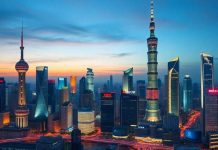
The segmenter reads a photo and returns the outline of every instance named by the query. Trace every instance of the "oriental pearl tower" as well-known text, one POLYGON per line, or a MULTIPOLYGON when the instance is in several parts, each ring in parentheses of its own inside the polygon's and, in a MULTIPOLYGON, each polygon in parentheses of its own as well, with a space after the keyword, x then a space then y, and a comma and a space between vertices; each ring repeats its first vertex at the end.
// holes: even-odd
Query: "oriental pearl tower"
POLYGON ((20 60, 16 63, 15 68, 18 73, 19 78, 18 79, 19 84, 18 87, 18 106, 16 110, 15 109, 16 122, 16 126, 19 128, 28 128, 28 117, 29 111, 27 107, 26 106, 26 101, 25 84, 25 75, 29 68, 29 67, 28 63, 24 60, 24 54, 23 37, 23 26, 22 24, 21 39, 21 44, 20 48, 21 56, 20 60))

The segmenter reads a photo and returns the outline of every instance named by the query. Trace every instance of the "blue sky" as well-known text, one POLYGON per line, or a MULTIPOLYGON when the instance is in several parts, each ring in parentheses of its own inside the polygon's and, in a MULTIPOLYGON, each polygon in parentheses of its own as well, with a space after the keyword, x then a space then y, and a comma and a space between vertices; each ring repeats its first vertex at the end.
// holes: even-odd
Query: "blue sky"
MULTIPOLYGON (((135 78, 146 79, 147 65, 147 45, 146 40, 149 35, 149 22, 150 0, 47 0, 0 0, 0 42, 1 46, 0 50, 1 54, 0 61, 0 76, 15 76, 16 72, 14 66, 19 58, 20 35, 21 21, 23 18, 24 26, 24 32, 25 58, 31 67, 27 76, 34 76, 36 66, 45 65, 49 67, 49 74, 52 76, 64 76, 75 75, 80 76, 85 75, 87 66, 93 68, 96 76, 109 76, 110 74, 121 75, 123 70, 134 67, 135 78)), ((166 67, 169 60, 178 56, 180 57, 180 63, 181 79, 184 74, 189 74, 193 77, 194 81, 200 81, 200 52, 206 52, 217 58, 218 54, 217 42, 218 40, 218 0, 155 0, 155 11, 156 35, 159 40, 158 46, 159 76, 162 77, 167 71, 166 67)), ((217 59, 214 67, 217 68, 217 59)))

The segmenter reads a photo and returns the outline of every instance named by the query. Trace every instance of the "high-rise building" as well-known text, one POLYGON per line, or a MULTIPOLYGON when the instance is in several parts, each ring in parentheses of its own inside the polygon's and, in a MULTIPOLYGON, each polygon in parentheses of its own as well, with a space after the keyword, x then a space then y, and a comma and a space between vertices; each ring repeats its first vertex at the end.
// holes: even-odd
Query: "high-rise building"
POLYGON ((192 80, 190 76, 189 75, 185 75, 184 79, 183 80, 183 108, 184 112, 189 112, 192 108, 192 80))
POLYGON ((55 80, 50 79, 49 81, 48 79, 48 110, 49 114, 52 113, 54 113, 56 110, 56 91, 55 84, 55 80))
POLYGON ((115 124, 115 97, 116 99, 115 93, 110 93, 106 92, 108 93, 101 93, 101 131, 104 132, 112 132, 115 124))
POLYGON ((0 77, 0 113, 7 111, 6 110, 6 84, 4 78, 0 77))
POLYGON ((109 85, 111 85, 109 87, 111 93, 114 89, 113 88, 113 77, 114 76, 110 75, 110 81, 109 79, 110 83, 109 85))
POLYGON ((179 116, 179 99, 180 95, 179 86, 179 59, 178 57, 174 59, 173 59, 169 62, 168 63, 168 112, 169 114, 173 114, 177 116, 179 116))
POLYGON ((93 132, 94 132, 95 128, 95 112, 91 110, 87 110, 81 109, 78 112, 78 127, 84 135, 85 134, 89 134, 93 132))
POLYGON ((16 122, 16 126, 19 128, 27 128, 28 126, 28 117, 29 111, 27 107, 26 106, 26 100, 25 83, 26 79, 25 78, 26 72, 28 71, 29 67, 28 63, 24 60, 24 54, 23 37, 23 28, 22 26, 21 39, 21 44, 20 48, 21 52, 21 56, 20 60, 16 63, 15 68, 17 71, 19 76, 18 83, 19 81, 18 90, 18 106, 16 110, 15 109, 16 122))
POLYGON ((210 131, 218 131, 218 88, 214 88, 212 89, 208 89, 208 92, 203 94, 205 94, 204 112, 203 117, 204 118, 203 123, 203 136, 207 136, 207 133, 210 131))
POLYGON ((81 98, 79 102, 79 109, 84 109, 93 110, 94 106, 93 92, 90 90, 85 90, 83 94, 81 94, 81 98))
POLYGON ((73 129, 73 131, 71 133, 71 144, 72 150, 83 150, 83 146, 81 142, 81 131, 78 129, 77 128, 73 129))
POLYGON ((37 100, 36 105, 35 116, 34 114, 35 119, 40 120, 46 119, 48 116, 48 67, 46 66, 39 66, 37 67, 36 68, 36 88, 37 100))
POLYGON ((58 77, 58 90, 60 90, 64 87, 68 86, 67 83, 67 78, 65 77, 58 77))
POLYGON ((94 74, 92 69, 91 68, 87 68, 86 78, 86 82, 87 86, 86 87, 87 89, 92 91, 94 94, 94 74))
POLYGON ((146 89, 145 80, 138 80, 136 83, 136 92, 139 99, 138 110, 138 116, 139 122, 142 122, 144 118, 145 114, 146 102, 146 89))
POLYGON ((206 100, 205 97, 208 92, 209 89, 213 89, 214 85, 214 68, 213 57, 205 53, 202 53, 201 56, 201 122, 202 134, 203 132, 202 136, 203 140, 206 135, 206 129, 205 131, 206 125, 205 119, 206 113, 205 104, 206 100))
POLYGON ((138 121, 138 116, 137 112, 138 108, 138 97, 135 95, 131 94, 127 94, 123 93, 122 95, 121 93, 120 100, 120 118, 121 116, 120 123, 121 127, 129 127, 133 125, 137 125, 138 121))
POLYGON ((76 91, 77 77, 75 76, 70 76, 70 90, 73 95, 74 93, 75 95, 76 91))
POLYGON ((123 93, 127 93, 131 91, 133 91, 133 68, 129 68, 129 69, 124 71, 123 73, 122 88, 123 93))
POLYGON ((149 25, 150 32, 150 36, 147 40, 148 50, 147 54, 148 56, 148 64, 147 62, 148 70, 147 74, 148 82, 146 92, 146 101, 147 99, 146 110, 145 121, 148 122, 159 123, 160 119, 161 121, 159 106, 159 93, 157 79, 158 74, 157 69, 157 63, 158 65, 157 58, 157 50, 158 38, 155 37, 155 31, 154 12, 154 4, 153 0, 151 0, 151 4, 150 21, 150 27, 149 25))

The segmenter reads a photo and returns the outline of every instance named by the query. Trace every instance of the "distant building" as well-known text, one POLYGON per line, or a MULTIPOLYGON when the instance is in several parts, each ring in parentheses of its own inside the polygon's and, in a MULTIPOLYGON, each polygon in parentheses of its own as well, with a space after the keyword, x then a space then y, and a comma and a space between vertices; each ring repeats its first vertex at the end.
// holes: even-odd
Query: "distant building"
POLYGON ((77 77, 75 76, 70 76, 70 90, 71 92, 69 93, 76 94, 77 84, 77 77))
POLYGON ((89 90, 91 90, 94 94, 94 76, 93 69, 89 68, 87 68, 86 79, 86 89, 89 90))
POLYGON ((139 98, 140 100, 140 98, 145 99, 146 97, 146 89, 145 80, 137 80, 136 87, 137 87, 136 91, 137 95, 139 98))
POLYGON ((58 77, 58 90, 60 90, 64 87, 68 86, 67 83, 67 78, 65 77, 58 77))
POLYGON ((101 131, 104 132, 110 132, 112 133, 115 123, 115 101, 116 97, 115 93, 101 93, 101 131))
POLYGON ((36 141, 36 150, 62 150, 64 147, 64 141, 62 137, 60 136, 55 137, 47 136, 44 136, 40 137, 40 139, 36 141))
POLYGON ((123 74, 123 78, 122 82, 123 86, 122 84, 122 91, 125 93, 129 93, 127 92, 133 91, 133 68, 129 68, 129 69, 124 71, 123 74))
POLYGON ((139 122, 143 122, 144 120, 145 115, 146 101, 146 89, 145 80, 138 80, 136 83, 136 94, 139 98, 138 107, 138 120, 139 122))
POLYGON ((185 75, 184 79, 183 80, 183 108, 184 112, 188 112, 193 108, 192 105, 192 80, 190 76, 189 75, 185 75))
POLYGON ((48 110, 49 114, 52 113, 56 112, 56 91, 55 84, 55 80, 48 80, 48 110))
POLYGON ((168 62, 168 113, 173 114, 179 116, 179 99, 180 95, 179 86, 179 59, 178 57, 168 62))
POLYGON ((93 92, 90 90, 85 90, 83 94, 79 95, 81 96, 81 98, 79 102, 79 110, 81 107, 81 109, 85 108, 86 109, 93 110, 94 106, 93 92))
POLYGON ((110 92, 113 92, 114 91, 113 82, 113 77, 114 76, 110 75, 109 86, 110 92))
POLYGON ((0 113, 7 111, 6 110, 6 84, 4 78, 0 77, 0 113))
POLYGON ((121 127, 125 127, 129 128, 128 127, 137 125, 138 121, 138 116, 137 112, 138 108, 138 97, 136 95, 130 94, 121 94, 120 99, 120 123, 121 127))

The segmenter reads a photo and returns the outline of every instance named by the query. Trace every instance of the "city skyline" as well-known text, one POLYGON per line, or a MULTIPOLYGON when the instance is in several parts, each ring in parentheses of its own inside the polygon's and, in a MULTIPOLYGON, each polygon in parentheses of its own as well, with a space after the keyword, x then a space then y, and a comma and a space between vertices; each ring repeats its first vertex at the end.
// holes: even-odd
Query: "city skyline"
MULTIPOLYGON (((83 1, 77 2, 63 1, 65 2, 56 1, 51 5, 47 2, 38 1, 33 4, 29 1, 21 2, 16 1, 12 4, 7 1, 3 1, 0 7, 1 14, 0 19, 1 21, 0 34, 2 49, 1 47, 0 75, 6 77, 11 76, 16 77, 16 71, 12 65, 18 59, 21 24, 22 18, 24 22, 24 31, 25 57, 31 67, 26 76, 35 76, 35 66, 49 66, 49 76, 67 76, 74 75, 81 76, 85 75, 86 68, 91 67, 97 77, 106 78, 111 74, 115 75, 122 76, 122 71, 130 67, 134 67, 134 76, 141 79, 145 78, 147 70, 145 57, 146 55, 146 46, 145 41, 149 34, 147 22, 149 21, 149 1, 144 0, 140 0, 135 2, 127 1, 100 1, 87 2, 83 1), (58 6, 66 8, 59 11, 58 6), (99 13, 104 10, 103 14, 99 13), (45 19, 49 16, 49 20, 45 19)), ((179 56, 181 61, 181 75, 190 74, 194 81, 199 82, 200 66, 200 53, 205 52, 215 57, 215 66, 217 58, 215 43, 217 39, 216 34, 216 26, 218 23, 215 18, 217 13, 216 6, 217 2, 213 0, 209 3, 203 1, 189 0, 175 2, 168 0, 165 2, 158 0, 154 4, 158 4, 155 10, 155 16, 157 24, 157 37, 159 37, 158 56, 159 63, 158 67, 159 77, 163 79, 163 75, 167 74, 167 62, 173 57, 179 56)), ((215 77, 217 75, 217 71, 215 67, 215 77)))

